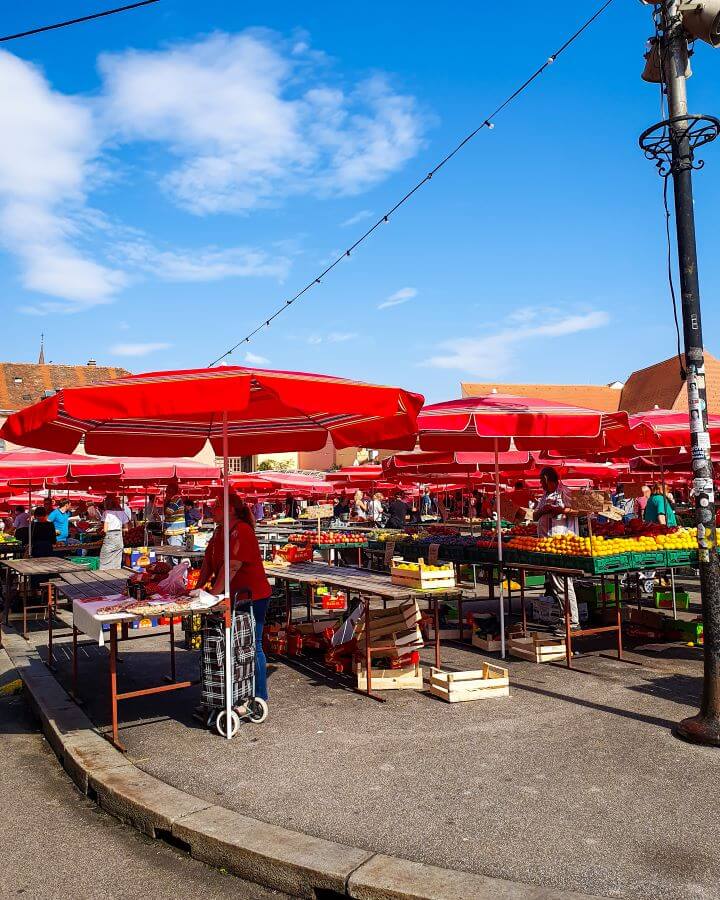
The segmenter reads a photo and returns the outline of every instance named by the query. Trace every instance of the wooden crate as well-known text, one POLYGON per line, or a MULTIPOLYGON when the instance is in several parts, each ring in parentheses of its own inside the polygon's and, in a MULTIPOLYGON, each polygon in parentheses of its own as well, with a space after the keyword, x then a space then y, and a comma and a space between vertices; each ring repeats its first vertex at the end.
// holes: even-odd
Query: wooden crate
POLYGON ((472 637, 472 646, 487 652, 500 652, 502 649, 502 644, 500 639, 492 639, 478 635, 473 630, 472 637))
POLYGON ((431 669, 429 685, 429 692, 450 703, 484 699, 490 699, 509 695, 509 682, 508 669, 487 663, 479 670, 448 672, 435 668, 431 669))
POLYGON ((423 558, 418 560, 419 568, 415 570, 400 569, 394 562, 391 568, 391 583, 409 587, 420 590, 447 589, 456 587, 455 569, 452 565, 439 571, 430 571, 424 564, 423 558))
POLYGON ((528 637, 512 637, 508 644, 508 651, 511 656, 529 660, 536 663, 543 663, 564 660, 566 659, 566 645, 563 638, 543 637, 534 634, 528 637))
MULTIPOLYGON (((441 627, 439 630, 439 634, 440 640, 460 640, 460 627, 451 627, 445 628, 441 627)), ((434 623, 427 623, 426 630, 428 641, 434 641, 435 635, 434 623)))
MULTIPOLYGON (((423 670, 420 664, 402 669, 371 669, 371 690, 395 690, 400 689, 423 690, 423 670)), ((359 690, 367 690, 366 668, 360 663, 356 663, 357 686, 359 690)))

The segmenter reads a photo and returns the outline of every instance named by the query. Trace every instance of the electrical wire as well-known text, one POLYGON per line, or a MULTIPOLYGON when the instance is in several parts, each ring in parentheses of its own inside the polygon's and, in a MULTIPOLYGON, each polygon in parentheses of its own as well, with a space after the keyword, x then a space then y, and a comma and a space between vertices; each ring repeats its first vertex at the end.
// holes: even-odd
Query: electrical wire
MULTIPOLYGON (((665 218, 666 251, 667 255, 667 272, 669 288, 672 302, 673 314, 676 333, 677 356, 679 368, 679 374, 681 382, 685 382, 687 375, 683 361, 676 295, 674 283, 672 261, 672 246, 670 225, 671 215, 668 202, 668 184, 671 172, 663 174, 663 202, 665 218)), ((664 55, 660 31, 661 23, 661 13, 657 10, 654 16, 656 48, 658 56, 660 75, 660 102, 661 116, 664 120, 666 115, 665 102, 665 86, 664 55)))
POLYGON ((365 241, 401 207, 406 203, 446 165, 472 140, 485 128, 490 129, 494 128, 493 120, 544 73, 605 11, 615 0, 605 0, 592 16, 588 19, 537 69, 490 114, 475 129, 470 132, 414 186, 352 244, 293 296, 286 300, 265 320, 211 363, 209 367, 216 365, 225 359, 241 346, 247 343, 264 328, 269 326, 278 316, 307 293, 313 287, 320 284, 323 278, 327 275, 365 241))
POLYGON ((140 1, 123 6, 100 12, 44 26, 37 27, 26 31, 0 37, 0 43, 6 42, 65 27, 101 18, 153 4, 161 1, 159 0, 138 0, 140 1))

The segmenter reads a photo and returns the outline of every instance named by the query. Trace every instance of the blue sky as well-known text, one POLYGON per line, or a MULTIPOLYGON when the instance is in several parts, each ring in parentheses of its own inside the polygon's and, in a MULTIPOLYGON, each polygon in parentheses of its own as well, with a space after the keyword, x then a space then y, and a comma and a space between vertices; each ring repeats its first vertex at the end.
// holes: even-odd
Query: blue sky
MULTIPOLYGON (((4 45, 0 55, 0 268, 6 360, 33 360, 43 331, 48 359, 60 363, 100 362, 136 371, 205 365, 253 328, 390 206, 560 44, 599 3, 559 0, 541 17, 510 21, 502 6, 370 1, 350 11, 333 3, 229 3, 225 0, 163 0, 158 6, 4 45)), ((607 382, 674 353, 674 332, 665 272, 661 180, 636 146, 639 133, 659 118, 658 90, 639 79, 651 20, 647 7, 620 0, 529 90, 351 258, 230 361, 330 373, 403 385, 438 401, 458 395, 460 380, 607 382)), ((720 187, 720 144, 705 149, 706 168, 695 181, 706 346, 719 354, 717 297, 720 275, 712 264, 720 187)), ((692 111, 719 114, 720 54, 698 44, 689 85, 692 111)), ((7 33, 58 19, 57 3, 33 1, 4 10, 3 29, 7 33)), ((103 7, 101 2, 63 3, 62 15, 82 15, 103 7)))

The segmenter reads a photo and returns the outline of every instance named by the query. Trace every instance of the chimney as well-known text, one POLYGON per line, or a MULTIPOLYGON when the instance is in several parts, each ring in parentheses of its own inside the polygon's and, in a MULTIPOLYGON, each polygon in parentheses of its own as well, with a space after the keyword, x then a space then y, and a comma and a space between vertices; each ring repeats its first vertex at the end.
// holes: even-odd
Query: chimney
POLYGON ((95 359, 94 358, 90 358, 87 362, 86 366, 91 367, 96 367, 97 363, 95 359))

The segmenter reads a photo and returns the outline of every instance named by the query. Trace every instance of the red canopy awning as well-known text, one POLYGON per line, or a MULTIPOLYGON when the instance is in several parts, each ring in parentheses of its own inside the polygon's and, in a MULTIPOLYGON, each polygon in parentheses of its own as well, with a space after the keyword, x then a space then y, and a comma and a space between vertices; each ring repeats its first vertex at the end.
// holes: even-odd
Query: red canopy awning
POLYGON ((116 461, 101 459, 80 455, 68 454, 38 450, 21 449, 0 453, 0 480, 17 484, 25 482, 39 482, 45 479, 56 478, 72 479, 119 476, 122 472, 122 466, 116 461))
POLYGON ((529 450, 569 448, 602 450, 607 447, 621 446, 627 439, 629 430, 627 413, 610 414, 540 399, 499 394, 490 394, 484 396, 455 400, 424 407, 418 417, 419 439, 422 450, 475 451, 508 451, 514 447, 519 450, 529 450))
POLYGON ((9 416, 0 433, 14 443, 71 453, 84 435, 87 452, 128 456, 195 456, 209 439, 218 455, 222 454, 223 413, 228 415, 228 454, 235 456, 263 453, 323 449, 329 435, 335 447, 363 446, 411 449, 415 442, 417 416, 424 397, 398 388, 367 384, 324 375, 230 367, 135 375, 81 387, 65 388, 35 404, 9 416))

